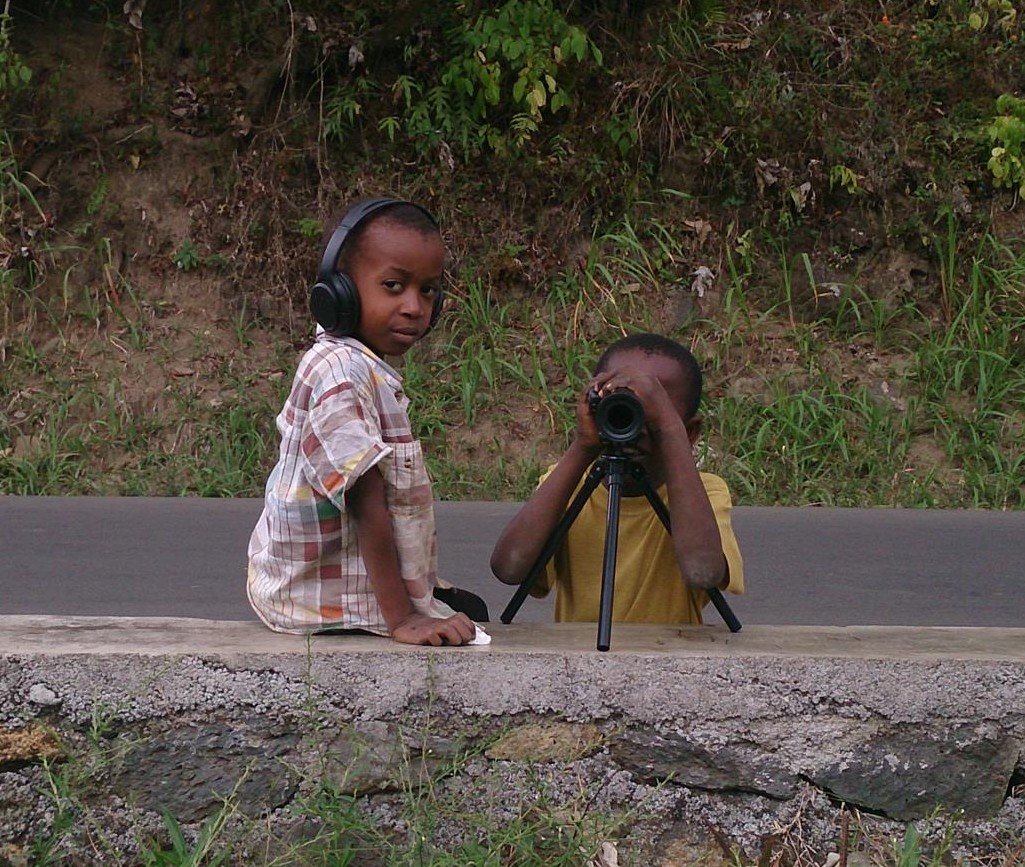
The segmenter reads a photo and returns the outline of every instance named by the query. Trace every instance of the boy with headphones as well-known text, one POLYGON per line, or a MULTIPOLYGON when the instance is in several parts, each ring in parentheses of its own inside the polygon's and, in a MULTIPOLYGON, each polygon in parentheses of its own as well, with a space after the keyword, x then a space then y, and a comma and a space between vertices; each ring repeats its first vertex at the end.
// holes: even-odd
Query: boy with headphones
POLYGON ((402 355, 434 325, 441 313, 445 249, 436 220, 419 205, 388 198, 362 200, 347 211, 328 241, 310 297, 311 310, 318 326, 315 343, 301 359, 286 403, 276 422, 281 436, 279 459, 267 482, 264 510, 250 538, 247 594, 259 618, 273 630, 292 633, 355 631, 391 636, 396 642, 452 646, 488 640, 471 619, 487 620, 486 608, 478 596, 438 585, 432 489, 419 444, 413 437, 401 377, 384 359, 402 355))

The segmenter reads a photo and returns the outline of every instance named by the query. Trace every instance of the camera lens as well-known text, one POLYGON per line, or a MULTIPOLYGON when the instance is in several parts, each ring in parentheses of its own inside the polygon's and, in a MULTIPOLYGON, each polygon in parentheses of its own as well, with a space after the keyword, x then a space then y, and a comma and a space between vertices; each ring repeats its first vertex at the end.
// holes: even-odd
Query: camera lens
POLYGON ((600 437, 606 442, 618 444, 634 442, 642 434, 644 423, 644 410, 639 400, 631 391, 623 389, 609 393, 592 405, 592 411, 600 437))

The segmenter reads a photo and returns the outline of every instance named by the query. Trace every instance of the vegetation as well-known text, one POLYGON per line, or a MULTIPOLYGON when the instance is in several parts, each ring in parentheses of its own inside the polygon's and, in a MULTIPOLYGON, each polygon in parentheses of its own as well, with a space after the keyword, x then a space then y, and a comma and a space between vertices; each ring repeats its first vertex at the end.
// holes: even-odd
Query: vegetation
POLYGON ((600 348, 623 332, 652 328, 691 344, 706 368, 704 467, 723 474, 743 504, 1016 508, 1025 507, 1025 316, 1023 219, 1021 23, 1010 2, 937 0, 895 4, 793 2, 762 10, 742 2, 509 2, 310 4, 142 4, 59 0, 31 13, 10 7, 0 21, 0 481, 2 493, 259 496, 276 451, 274 419, 311 328, 304 304, 322 225, 356 194, 385 191, 423 201, 442 219, 454 258, 446 312, 439 327, 403 362, 415 418, 441 498, 523 498, 566 442, 575 399, 600 348))
MULTIPOLYGON (((562 760, 505 760, 504 785, 489 785, 498 779, 482 744, 464 745, 426 762, 430 717, 423 731, 405 730, 391 770, 399 778, 379 791, 354 793, 354 781, 306 767, 297 793, 286 806, 256 816, 241 794, 246 773, 202 821, 183 823, 165 809, 158 814, 138 802, 139 791, 120 792, 115 800, 104 794, 112 773, 144 736, 117 732, 112 714, 98 707, 87 730, 72 735, 38 766, 17 771, 32 778, 40 795, 25 846, 0 846, 5 863, 50 867, 69 864, 126 867, 211 867, 241 864, 269 867, 603 867, 625 864, 657 864, 689 867, 1017 867, 1023 854, 1022 841, 993 839, 994 823, 966 821, 961 815, 940 812, 916 822, 900 823, 842 808, 816 806, 802 796, 789 805, 789 817, 761 835, 759 844, 742 846, 713 826, 693 830, 684 855, 660 833, 676 819, 671 782, 652 789, 636 803, 611 809, 598 794, 585 788, 569 754, 562 760)), ((305 732, 317 752, 321 729, 315 714, 305 732)))

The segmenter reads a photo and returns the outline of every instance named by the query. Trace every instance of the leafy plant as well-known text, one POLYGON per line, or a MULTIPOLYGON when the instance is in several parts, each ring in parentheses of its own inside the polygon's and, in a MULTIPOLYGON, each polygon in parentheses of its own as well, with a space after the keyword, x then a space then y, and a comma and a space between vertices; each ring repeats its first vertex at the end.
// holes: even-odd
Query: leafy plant
POLYGON ((1015 189, 1018 195, 1025 194, 1025 162, 1023 162, 1023 144, 1025 144, 1025 100, 1008 94, 1002 94, 996 100, 996 109, 1000 113, 985 130, 990 140, 994 145, 987 166, 992 173, 995 186, 1015 189))
POLYGON ((107 199, 109 184, 108 178, 104 176, 98 180, 96 185, 90 195, 86 205, 86 212, 91 217, 95 217, 102 209, 107 199))
POLYGON ((323 232, 324 228, 321 220, 307 217, 299 218, 295 223, 295 230, 304 238, 308 240, 315 240, 319 238, 323 232))
POLYGON ((360 75, 351 80, 337 85, 331 89, 324 106, 323 134, 326 138, 344 142, 357 129, 359 120, 363 113, 365 101, 378 89, 370 78, 360 75))
POLYGON ((993 21, 1005 35, 1010 35, 1016 27, 1018 13, 1013 0, 978 0, 968 14, 968 24, 973 30, 978 31, 984 30, 993 21))
POLYGON ((857 195, 861 190, 857 173, 844 164, 837 164, 830 167, 829 178, 829 184, 830 190, 839 187, 852 196, 857 195))
POLYGON ((220 848, 217 840, 229 813, 223 808, 203 823, 193 844, 189 842, 179 822, 165 810, 162 815, 169 841, 167 846, 159 845, 140 851, 140 859, 143 867, 216 867, 227 862, 231 853, 229 848, 220 848))
MULTIPOLYGON (((500 153, 516 151, 531 140, 542 124, 572 102, 572 81, 566 73, 567 64, 590 60, 600 66, 603 54, 582 28, 570 24, 550 0, 509 0, 494 9, 488 9, 454 28, 449 54, 442 64, 436 83, 406 74, 397 78, 391 90, 404 110, 401 120, 386 117, 379 126, 393 139, 398 128, 403 127, 411 142, 423 153, 442 146, 467 158, 488 150, 500 153)), ((410 49, 408 59, 413 61, 419 49, 410 49)))
POLYGON ((202 258, 192 239, 186 238, 180 245, 173 257, 174 264, 181 270, 187 272, 197 268, 202 262, 202 258))
POLYGON ((28 86, 32 77, 32 71, 25 63, 19 54, 15 52, 10 42, 10 36, 11 16, 6 8, 0 16, 0 99, 8 93, 13 93, 28 86))

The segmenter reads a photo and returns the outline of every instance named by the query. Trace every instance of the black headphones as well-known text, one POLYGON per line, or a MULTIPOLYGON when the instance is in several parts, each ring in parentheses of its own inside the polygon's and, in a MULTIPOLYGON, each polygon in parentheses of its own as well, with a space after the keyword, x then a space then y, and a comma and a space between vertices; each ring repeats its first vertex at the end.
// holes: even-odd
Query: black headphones
MULTIPOLYGON (((349 235, 361 222, 377 211, 393 205, 407 204, 420 210, 437 227, 434 217, 424 208, 414 203, 385 197, 364 200, 351 207, 345 214, 326 245, 319 268, 317 281, 312 287, 310 293, 310 309, 314 319, 329 334, 340 337, 353 335, 358 327, 360 315, 360 305, 357 287, 350 276, 337 268, 338 258, 349 235)), ((429 327, 433 327, 440 316, 443 304, 443 294, 440 286, 434 298, 429 327)))

